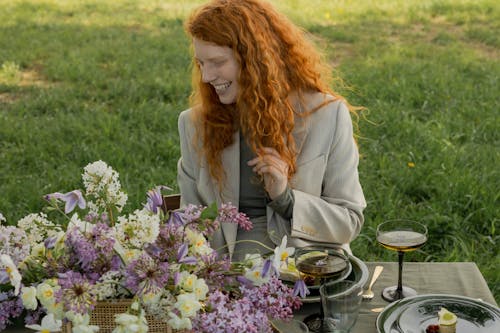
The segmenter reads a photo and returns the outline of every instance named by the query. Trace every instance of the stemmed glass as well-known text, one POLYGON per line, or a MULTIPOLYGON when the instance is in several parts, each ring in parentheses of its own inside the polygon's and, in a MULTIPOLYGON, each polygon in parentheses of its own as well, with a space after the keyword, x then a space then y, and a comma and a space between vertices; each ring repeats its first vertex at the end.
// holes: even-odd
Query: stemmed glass
MULTIPOLYGON (((294 255, 295 265, 300 274, 301 279, 305 281, 306 285, 320 287, 327 281, 333 281, 345 279, 349 271, 351 265, 346 251, 339 247, 313 246, 306 246, 308 247, 297 248, 294 255)), ((322 303, 320 301, 320 312, 308 316, 303 320, 311 332, 322 332, 324 312, 322 303)))
POLYGON ((423 246, 426 242, 428 237, 427 227, 419 222, 407 220, 391 220, 382 223, 377 227, 376 236, 377 242, 387 249, 398 252, 398 261, 399 265, 398 280, 397 286, 386 287, 382 292, 382 298, 387 301, 391 302, 418 294, 415 290, 407 286, 403 286, 402 283, 403 258, 405 253, 416 250, 423 246))

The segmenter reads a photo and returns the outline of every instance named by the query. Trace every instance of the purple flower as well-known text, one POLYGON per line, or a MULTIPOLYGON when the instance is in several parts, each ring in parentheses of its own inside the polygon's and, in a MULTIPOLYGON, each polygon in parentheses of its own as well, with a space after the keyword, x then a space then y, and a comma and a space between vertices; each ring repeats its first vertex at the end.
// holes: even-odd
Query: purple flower
POLYGON ((219 210, 219 214, 218 215, 217 220, 222 223, 236 223, 241 228, 246 231, 251 230, 253 226, 252 223, 246 214, 238 212, 237 208, 230 203, 222 204, 219 210))
POLYGON ((57 236, 52 236, 54 237, 47 237, 44 241, 44 245, 46 249, 53 249, 55 246, 57 240, 57 236))
POLYGON ((305 283, 302 279, 300 279, 296 281, 294 286, 293 293, 294 296, 299 296, 302 298, 303 298, 307 295, 311 293, 310 292, 307 287, 305 283))
POLYGON ((223 332, 232 333, 249 332, 253 333, 268 332, 272 332, 265 312, 253 306, 251 300, 246 297, 238 299, 233 299, 219 290, 217 290, 210 294, 206 301, 205 312, 202 312, 193 319, 193 327, 195 332, 223 332))
POLYGON ((146 244, 144 249, 146 253, 155 258, 159 258, 163 252, 161 248, 155 244, 149 243, 147 244, 146 244))
POLYGON ((5 299, 0 302, 0 331, 4 330, 11 322, 8 318, 15 318, 19 317, 22 313, 23 309, 22 301, 20 297, 14 297, 13 293, 10 291, 8 292, 0 292, 0 297, 5 299))
POLYGON ((69 271, 65 273, 59 274, 59 282, 61 289, 56 292, 55 296, 57 301, 63 303, 65 311, 73 311, 80 314, 84 314, 94 309, 97 299, 96 295, 94 294, 91 281, 78 272, 69 271))
POLYGON ((91 273, 100 273, 108 270, 116 265, 115 253, 113 249, 115 242, 111 228, 104 223, 99 223, 86 233, 81 232, 77 227, 68 230, 65 242, 71 267, 77 265, 78 270, 82 269, 89 278, 91 273))
POLYGON ((184 214, 182 212, 178 211, 171 211, 168 220, 168 222, 166 223, 170 224, 179 225, 183 225, 184 223, 183 218, 184 214))
POLYGON ((268 273, 273 272, 271 269, 272 267, 272 261, 268 259, 266 259, 263 266, 262 273, 262 277, 264 278, 266 277, 268 273))
POLYGON ((240 287, 243 296, 249 299, 255 308, 265 312, 268 317, 280 319, 290 319, 293 315, 293 310, 297 309, 301 306, 301 302, 299 298, 293 295, 292 289, 283 284, 282 281, 275 277, 272 277, 270 281, 257 288, 248 288, 244 286, 240 287))
POLYGON ((166 286, 169 277, 168 270, 169 266, 167 262, 159 262, 146 254, 142 254, 138 259, 132 261, 126 269, 125 278, 125 286, 133 292, 139 295, 145 294, 151 292, 155 293, 166 286))
POLYGON ((194 265, 197 263, 197 259, 195 257, 191 256, 186 256, 188 252, 188 244, 184 243, 178 249, 177 259, 179 263, 189 264, 190 265, 194 265))
POLYGON ((147 192, 147 203, 144 207, 154 214, 158 214, 158 208, 162 208, 161 207, 163 203, 163 198, 161 193, 161 189, 162 188, 158 187, 147 192))
POLYGON ((57 192, 50 194, 46 195, 45 198, 47 200, 59 199, 65 202, 65 213, 67 214, 74 210, 77 204, 80 209, 84 209, 86 207, 86 203, 80 190, 74 190, 64 194, 57 192))

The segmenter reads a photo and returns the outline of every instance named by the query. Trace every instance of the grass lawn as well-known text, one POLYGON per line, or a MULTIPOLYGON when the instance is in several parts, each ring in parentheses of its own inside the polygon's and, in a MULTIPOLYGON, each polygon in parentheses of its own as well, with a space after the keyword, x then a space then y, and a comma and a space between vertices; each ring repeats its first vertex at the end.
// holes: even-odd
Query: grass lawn
MULTIPOLYGON (((354 253, 364 260, 396 260, 396 255, 378 246, 375 240, 375 226, 386 219, 405 218, 424 222, 429 228, 430 239, 423 249, 405 256, 407 261, 473 261, 477 263, 499 303, 500 299, 499 211, 500 203, 499 144, 500 2, 492 0, 404 0, 352 1, 285 0, 273 2, 295 22, 310 32, 344 82, 335 87, 353 103, 368 108, 359 117, 360 175, 368 203, 364 230, 352 245, 354 253)), ((145 192, 154 185, 167 184, 176 190, 176 162, 179 156, 177 118, 180 111, 187 108, 190 91, 190 47, 181 25, 188 12, 202 1, 96 0, 92 1, 20 0, 0 0, 0 211, 11 225, 27 214, 40 211, 45 204, 41 198, 44 194, 81 188, 81 174, 84 166, 96 160, 104 160, 120 173, 120 179, 129 196, 129 212, 145 201, 145 192)))

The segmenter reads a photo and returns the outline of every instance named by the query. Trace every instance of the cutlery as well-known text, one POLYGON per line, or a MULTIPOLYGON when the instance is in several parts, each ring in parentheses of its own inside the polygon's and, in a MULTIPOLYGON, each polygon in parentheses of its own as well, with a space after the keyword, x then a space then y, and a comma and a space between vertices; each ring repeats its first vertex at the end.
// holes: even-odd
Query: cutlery
POLYGON ((373 308, 369 311, 376 313, 379 313, 383 311, 384 309, 384 307, 379 307, 375 308, 373 308))
POLYGON ((374 294, 372 290, 372 286, 373 286, 375 282, 378 278, 383 270, 383 266, 376 266, 371 280, 367 290, 363 292, 362 296, 364 300, 365 299, 372 299, 374 296, 374 294))

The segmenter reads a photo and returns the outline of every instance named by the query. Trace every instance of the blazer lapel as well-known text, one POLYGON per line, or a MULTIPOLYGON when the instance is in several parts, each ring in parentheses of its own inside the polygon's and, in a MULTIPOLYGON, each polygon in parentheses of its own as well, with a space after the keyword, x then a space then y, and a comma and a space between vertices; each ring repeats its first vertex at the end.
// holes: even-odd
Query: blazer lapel
MULTIPOLYGON (((233 137, 233 143, 222 152, 222 165, 226 175, 226 181, 222 190, 222 194, 216 195, 218 208, 223 203, 230 203, 238 208, 239 202, 240 169, 240 155, 239 132, 236 132, 233 137)), ((238 225, 232 223, 222 223, 221 226, 226 243, 228 246, 228 251, 231 258, 234 251, 238 225)), ((217 184, 214 180, 214 188, 218 189, 217 184)))

